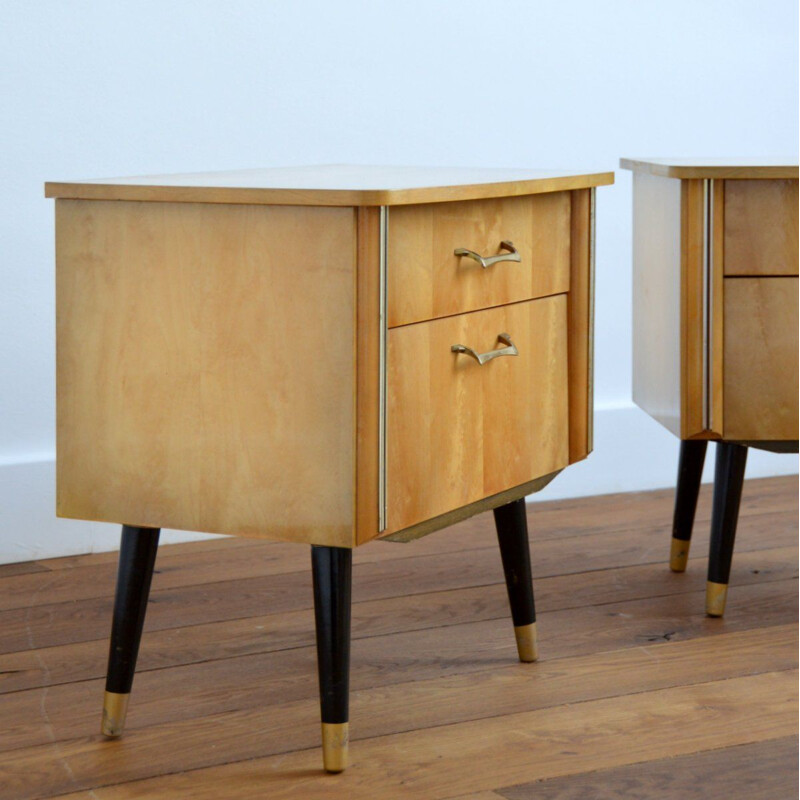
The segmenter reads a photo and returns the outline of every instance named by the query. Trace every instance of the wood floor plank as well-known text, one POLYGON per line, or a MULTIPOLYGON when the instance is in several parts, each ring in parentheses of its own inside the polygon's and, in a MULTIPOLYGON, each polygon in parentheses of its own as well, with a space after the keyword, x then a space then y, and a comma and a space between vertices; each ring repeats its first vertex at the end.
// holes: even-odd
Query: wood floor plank
MULTIPOLYGON (((231 580, 305 571, 309 568, 308 548, 286 543, 256 542, 233 537, 206 542, 162 546, 157 560, 155 586, 162 589, 205 584, 225 578, 231 580)), ((539 542, 606 532, 610 526, 619 533, 645 528, 666 531, 667 539, 674 493, 670 490, 656 493, 635 493, 592 498, 592 515, 585 515, 586 498, 530 505, 528 515, 535 548, 539 542)), ((0 580, 0 611, 18 608, 107 596, 112 591, 116 573, 116 553, 105 553, 36 562, 39 574, 13 576, 16 580, 0 580), (74 566, 56 569, 57 564, 67 561, 74 566)), ((481 515, 432 536, 404 545, 381 542, 355 550, 355 565, 391 561, 478 549, 493 550, 496 546, 490 515, 481 515)), ((740 539, 747 537, 748 517, 786 513, 790 525, 795 521, 791 508, 775 507, 777 498, 783 498, 781 479, 748 480, 744 493, 740 539)), ((696 546, 704 548, 708 533, 706 524, 710 511, 710 491, 703 491, 698 505, 696 546)))
POLYGON ((497 791, 495 798, 501 796, 507 800, 594 800, 639 800, 643 798, 679 798, 683 800, 707 800, 708 796, 723 797, 727 800, 788 800, 798 795, 798 740, 796 735, 681 756, 674 758, 643 762, 586 774, 569 775, 497 791))
MULTIPOLYGON (((796 729, 797 672, 772 673, 599 700, 375 738, 360 743, 354 750, 351 768, 336 779, 336 788, 351 800, 389 796, 433 800, 476 791, 490 790, 502 784, 527 782, 571 773, 578 763, 583 770, 598 769, 793 735, 796 729), (683 723, 691 717, 691 728, 683 723)), ((111 800, 186 797, 202 800, 250 798, 258 796, 331 800, 332 780, 319 771, 319 754, 315 749, 94 789, 95 800, 111 800)))
POLYGON ((495 792, 489 791, 466 795, 461 795, 458 797, 450 798, 447 800, 503 800, 502 796, 495 792))
MULTIPOLYGON (((796 664, 798 637, 794 624, 703 639, 667 643, 525 665, 515 664, 473 675, 459 675, 385 686, 355 692, 351 701, 353 743, 372 737, 606 698, 791 668, 796 664)), ((318 739, 318 709, 312 700, 262 707, 250 707, 197 720, 167 722, 131 732, 118 742, 107 742, 96 734, 0 754, 0 771, 19 792, 7 798, 44 797, 82 787, 94 787, 314 747, 318 739)))
POLYGON ((43 566, 38 562, 32 561, 26 562, 19 562, 7 564, 0 564, 0 581, 6 578, 33 573, 48 572, 47 568, 43 566))
MULTIPOLYGON (((312 645, 315 641, 311 611, 256 616, 146 632, 138 664, 138 672, 186 664, 312 645)), ((705 559, 691 559, 687 573, 677 576, 661 563, 538 579, 536 585, 537 603, 540 613, 584 606, 592 606, 702 590, 705 585, 705 559)), ((490 619, 507 620, 508 609, 504 585, 497 574, 495 584, 436 593, 412 595, 402 600, 402 613, 384 613, 398 602, 391 599, 375 607, 354 603, 353 638, 357 638, 490 619)), ((100 639, 0 655, 0 693, 99 677, 106 669, 108 622, 100 639)), ((737 553, 731 578, 732 594, 738 587, 794 578, 797 574, 796 547, 737 553)), ((85 625, 83 618, 77 615, 75 625, 85 625)), ((163 612, 157 604, 151 611, 163 612)))
MULTIPOLYGON (((704 612, 704 592, 542 613, 540 619, 540 664, 552 659, 703 637, 715 637, 722 633, 797 623, 797 581, 789 580, 754 586, 743 586, 731 593, 725 619, 709 619, 704 612)), ((312 646, 144 672, 136 676, 128 718, 127 731, 249 707, 267 707, 304 699, 316 705, 316 652, 312 646)), ((351 684, 353 691, 410 681, 482 672, 516 663, 516 650, 508 619, 495 619, 357 639, 352 643, 351 684)), ((1 699, 7 723, 0 727, 0 750, 4 750, 93 734, 97 726, 97 710, 102 694, 102 681, 94 680, 49 687, 12 693, 1 699)), ((372 607, 377 626, 397 610, 385 602, 372 607)), ((304 630, 313 624, 309 613, 304 630)))
MULTIPOLYGON (((296 573, 276 574, 167 589, 159 588, 160 575, 155 575, 145 630, 157 630, 262 615, 266 609, 273 613, 311 608, 310 568, 296 573)), ((384 560, 355 565, 352 594, 355 602, 502 582, 502 572, 495 546, 483 553, 465 552, 404 559, 398 562, 384 560)), ((29 606, 0 612, 0 652, 15 652, 107 637, 115 585, 110 578, 104 595, 78 603, 73 601, 29 606)), ((649 563, 665 564, 668 555, 669 528, 640 531, 637 535, 615 531, 582 537, 580 544, 581 559, 575 559, 575 543, 552 540, 534 543, 532 557, 534 578, 649 563)), ((737 545, 737 555, 767 548, 796 546, 797 520, 786 514, 761 514, 741 523, 737 545)), ((694 544, 696 554, 706 552, 702 535, 694 544)))
POLYGON ((451 800, 505 800, 510 791, 525 797, 594 797, 591 781, 601 778, 611 797, 692 796, 691 775, 732 771, 740 780, 704 782, 704 798, 732 800, 741 786, 762 787, 769 777, 782 792, 796 776, 796 761, 775 760, 769 775, 759 777, 759 747, 788 747, 785 738, 796 731, 797 601, 797 476, 746 482, 726 618, 707 619, 703 603, 711 492, 702 487, 689 573, 674 576, 667 568, 673 490, 536 503, 529 507, 542 659, 535 665, 518 664, 491 516, 482 515, 410 545, 379 543, 355 551, 352 687, 353 768, 341 777, 324 776, 319 768, 316 668, 307 547, 240 539, 213 539, 162 548, 125 738, 108 743, 97 732, 117 555, 109 552, 0 567, 0 664, 0 798, 86 797, 96 800, 130 797, 301 797, 451 800))

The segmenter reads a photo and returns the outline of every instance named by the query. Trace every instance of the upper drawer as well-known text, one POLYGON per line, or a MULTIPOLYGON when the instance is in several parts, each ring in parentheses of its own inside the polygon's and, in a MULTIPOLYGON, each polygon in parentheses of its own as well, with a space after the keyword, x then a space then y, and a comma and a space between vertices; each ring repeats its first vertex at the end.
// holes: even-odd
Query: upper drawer
POLYGON ((558 192, 518 197, 391 207, 389 214, 388 237, 388 323, 391 327, 568 291, 570 259, 570 192, 558 192), (469 256, 457 256, 454 251, 464 248, 486 257, 510 254, 500 246, 503 241, 511 241, 519 254, 519 261, 501 261, 485 267, 469 256))
POLYGON ((798 180, 726 180, 724 190, 724 271, 726 275, 798 275, 798 180))

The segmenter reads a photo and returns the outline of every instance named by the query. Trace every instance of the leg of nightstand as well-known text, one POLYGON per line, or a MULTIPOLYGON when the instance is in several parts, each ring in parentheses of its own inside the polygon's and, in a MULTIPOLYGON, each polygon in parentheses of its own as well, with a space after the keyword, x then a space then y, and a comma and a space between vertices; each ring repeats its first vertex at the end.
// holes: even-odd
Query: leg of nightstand
POLYGON ((674 572, 682 572, 686 569, 694 520, 707 446, 707 440, 686 440, 681 442, 671 544, 670 567, 674 572))
POLYGON ((325 546, 312 546, 312 564, 322 727, 323 763, 326 771, 334 773, 342 772, 347 767, 349 726, 349 680, 352 550, 325 546))
POLYGON ((706 603, 706 611, 708 615, 718 617, 724 614, 737 523, 747 456, 747 446, 721 442, 717 446, 717 452, 713 503, 706 603))
POLYGON ((116 737, 122 734, 136 664, 159 539, 160 529, 123 526, 118 571, 102 722, 102 733, 109 737, 116 737))
POLYGON ((520 499, 494 509, 494 515, 503 566, 520 660, 524 662, 531 662, 537 659, 536 618, 532 580, 525 500, 520 499))

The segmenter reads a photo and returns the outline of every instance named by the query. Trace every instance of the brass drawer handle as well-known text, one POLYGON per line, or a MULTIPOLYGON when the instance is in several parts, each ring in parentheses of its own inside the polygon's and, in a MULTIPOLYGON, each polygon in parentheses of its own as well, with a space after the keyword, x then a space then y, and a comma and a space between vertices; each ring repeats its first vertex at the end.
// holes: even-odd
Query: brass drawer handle
POLYGON ((519 253, 511 241, 505 240, 500 243, 500 249, 508 252, 492 256, 483 256, 473 251, 463 248, 458 248, 454 250, 454 255, 459 256, 465 256, 473 259, 479 263, 485 269, 497 263, 505 261, 516 262, 520 262, 521 258, 519 253))
POLYGON ((483 353, 479 353, 472 349, 464 345, 458 344, 451 346, 451 351, 455 353, 463 353, 473 357, 480 366, 497 357, 504 356, 518 356, 518 350, 507 333, 500 333, 497 337, 498 340, 508 346, 483 353))

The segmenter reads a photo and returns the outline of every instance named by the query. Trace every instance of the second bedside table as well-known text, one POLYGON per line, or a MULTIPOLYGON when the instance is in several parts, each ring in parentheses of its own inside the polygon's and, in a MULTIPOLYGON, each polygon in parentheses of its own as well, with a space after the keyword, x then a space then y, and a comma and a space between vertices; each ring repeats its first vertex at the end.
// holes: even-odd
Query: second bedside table
POLYGON ((707 441, 718 441, 706 604, 707 614, 720 617, 724 611, 748 446, 780 452, 797 452, 798 425, 798 165, 741 160, 623 159, 620 165, 633 171, 633 398, 638 405, 682 440, 670 562, 673 571, 685 571, 707 441))

